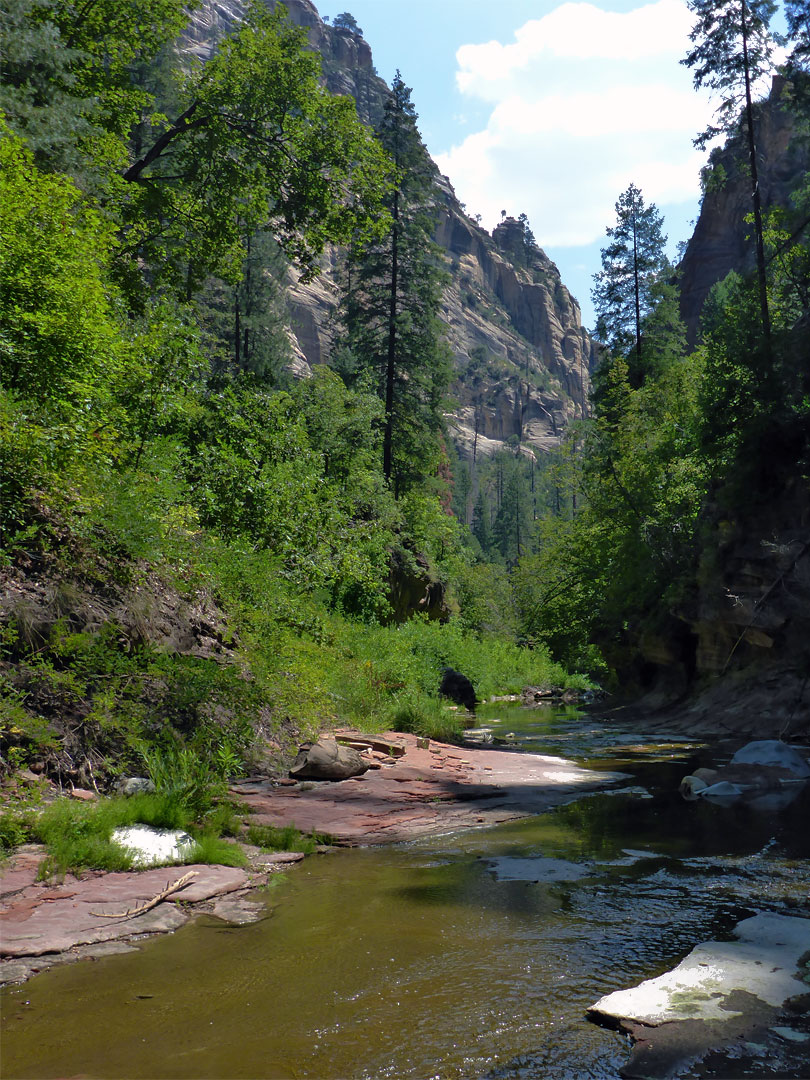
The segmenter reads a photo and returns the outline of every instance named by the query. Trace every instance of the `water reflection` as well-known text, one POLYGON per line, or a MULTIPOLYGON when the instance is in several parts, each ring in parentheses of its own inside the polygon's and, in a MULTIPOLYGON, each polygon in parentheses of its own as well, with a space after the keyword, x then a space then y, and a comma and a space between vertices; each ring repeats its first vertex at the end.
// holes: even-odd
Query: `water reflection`
POLYGON ((664 972, 701 940, 726 935, 734 924, 763 902, 777 906, 807 895, 807 797, 775 816, 752 807, 687 804, 677 794, 678 781, 703 758, 703 749, 687 742, 639 746, 625 733, 569 712, 507 710, 501 704, 483 724, 515 733, 516 741, 540 752, 564 755, 591 768, 614 770, 619 759, 632 780, 533 819, 380 850, 344 851, 305 860, 268 897, 268 920, 232 933, 214 920, 200 920, 170 938, 150 940, 135 954, 59 969, 5 994, 4 1076, 209 1077, 427 1080, 530 1077, 539 1080, 615 1080, 628 1052, 625 1038, 584 1021, 585 1009, 603 994, 664 972))

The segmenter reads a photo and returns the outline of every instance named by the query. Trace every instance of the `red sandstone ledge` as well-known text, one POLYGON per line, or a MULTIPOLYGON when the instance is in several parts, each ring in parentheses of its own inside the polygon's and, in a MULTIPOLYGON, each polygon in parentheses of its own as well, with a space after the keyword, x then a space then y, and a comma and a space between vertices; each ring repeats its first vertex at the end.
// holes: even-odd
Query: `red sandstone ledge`
MULTIPOLYGON (((507 750, 456 747, 395 732, 376 737, 342 729, 334 735, 364 750, 371 767, 364 775, 341 781, 290 783, 259 777, 237 782, 231 791, 255 824, 293 825, 302 832, 327 833, 335 844, 373 845, 494 824, 537 814, 620 778, 620 774, 588 771, 560 758, 507 750)), ((175 930, 196 914, 205 911, 230 922, 246 922, 262 916, 262 909, 250 895, 268 874, 303 858, 300 854, 285 852, 269 855, 251 849, 249 870, 207 865, 167 867, 116 873, 93 871, 55 883, 35 880, 45 849, 28 844, 17 851, 0 872, 0 984, 19 982, 56 963, 129 950, 132 941, 147 935, 175 930), (102 913, 125 913, 148 901, 191 870, 195 873, 190 883, 149 911, 129 917, 106 918, 102 913)))
POLYGON ((459 747, 394 732, 375 737, 344 729, 334 733, 338 740, 371 747, 365 755, 373 765, 363 776, 341 781, 304 781, 293 786, 279 786, 277 782, 256 777, 236 784, 232 790, 257 824, 280 826, 294 824, 299 831, 327 833, 335 843, 346 845, 374 845, 532 816, 620 778, 620 774, 589 771, 560 758, 503 749, 459 747), (390 744, 397 756, 387 757, 374 746, 390 744))

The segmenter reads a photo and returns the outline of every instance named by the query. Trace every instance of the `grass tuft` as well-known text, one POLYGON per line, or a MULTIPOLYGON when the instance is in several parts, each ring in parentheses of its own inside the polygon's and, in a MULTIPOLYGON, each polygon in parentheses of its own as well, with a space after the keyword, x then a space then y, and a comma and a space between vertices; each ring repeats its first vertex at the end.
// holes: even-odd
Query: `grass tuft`
POLYGON ((299 832, 294 825, 279 827, 256 825, 249 825, 247 833, 248 842, 268 852, 279 851, 294 851, 306 854, 312 854, 319 845, 330 843, 330 838, 324 834, 304 834, 299 832))

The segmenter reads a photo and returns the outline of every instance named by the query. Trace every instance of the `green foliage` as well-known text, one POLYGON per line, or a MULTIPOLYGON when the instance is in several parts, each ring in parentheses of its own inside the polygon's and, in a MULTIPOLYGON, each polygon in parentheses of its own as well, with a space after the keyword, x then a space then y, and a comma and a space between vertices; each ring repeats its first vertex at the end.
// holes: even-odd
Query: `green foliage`
MULTIPOLYGON (((0 529, 3 560, 37 595, 16 605, 4 622, 0 744, 4 774, 31 763, 58 780, 109 782, 146 764, 159 790, 150 800, 56 810, 42 817, 55 868, 119 865, 107 837, 115 821, 234 832, 233 813, 219 801, 232 777, 275 736, 281 756, 298 737, 334 721, 451 732, 457 725, 435 694, 444 664, 465 668, 492 692, 539 680, 549 658, 517 650, 505 571, 476 562, 476 544, 446 506, 448 466, 441 434, 451 359, 437 320, 445 273, 430 237, 434 222, 432 167, 419 137, 408 90, 398 77, 376 139, 358 122, 353 102, 327 94, 304 30, 260 2, 206 64, 181 66, 171 44, 188 15, 178 0, 130 3, 5 0, 1 102, 11 125, 0 130, 0 529), (349 328, 335 359, 345 378, 325 369, 284 391, 285 336, 281 294, 290 258, 309 276, 326 244, 352 243, 349 328), (453 618, 447 627, 389 627, 396 560, 436 587, 453 618), (191 610, 201 597, 221 611, 220 640, 208 657, 172 643, 188 629, 177 594, 191 610)), ((519 553, 509 551, 508 496, 497 504, 502 562, 519 553)), ((30 834, 26 816, 11 817, 5 825, 8 842, 30 834)))
POLYGON ((22 808, 11 806, 0 809, 0 859, 15 848, 28 841, 32 834, 32 818, 33 812, 31 808, 22 808))
POLYGON ((50 876, 88 868, 110 871, 130 870, 133 864, 132 856, 128 851, 110 840, 110 834, 120 823, 118 816, 110 806, 90 806, 67 799, 58 799, 41 813, 34 822, 33 837, 47 846, 48 854, 40 865, 39 876, 44 879, 50 876))
POLYGON ((329 842, 329 837, 324 834, 302 834, 292 825, 278 827, 250 824, 247 830, 247 841, 267 852, 282 851, 302 852, 307 855, 314 853, 318 846, 329 842))
MULTIPOLYGON (((216 796, 225 794, 226 788, 224 770, 217 767, 222 759, 214 756, 207 758, 191 747, 169 744, 164 747, 151 747, 144 745, 140 750, 150 778, 155 785, 157 794, 164 797, 169 805, 176 806, 179 812, 185 810, 194 817, 200 817, 210 809, 216 796)), ((239 764, 226 757, 226 767, 239 764)), ((174 825, 165 827, 179 827, 174 825)))
POLYGON ((334 16, 333 25, 336 29, 346 30, 361 36, 363 32, 353 15, 348 12, 344 12, 334 16))
POLYGON ((59 798, 31 819, 30 829, 32 837, 47 846, 48 854, 40 868, 40 878, 84 869, 123 870, 132 869, 132 854, 110 839, 114 829, 140 824, 157 828, 190 831, 196 843, 184 861, 188 863, 214 863, 233 866, 246 865, 246 857, 237 845, 219 839, 210 828, 196 828, 193 810, 174 793, 158 793, 154 795, 142 794, 130 798, 104 799, 90 804, 59 798))
POLYGON ((147 62, 178 34, 188 17, 180 0, 136 0, 123 6, 109 0, 80 5, 59 0, 2 0, 3 47, 0 107, 16 131, 25 137, 34 152, 39 165, 91 176, 106 156, 122 156, 120 140, 150 100, 132 81, 132 71, 147 62))
POLYGON ((706 87, 722 95, 716 114, 716 123, 709 125, 695 142, 702 148, 720 132, 733 132, 737 127, 740 110, 746 99, 746 84, 755 82, 771 70, 771 58, 774 42, 769 32, 770 21, 777 9, 774 0, 689 0, 688 9, 697 17, 690 35, 693 47, 681 63, 692 69, 695 88, 706 87))
POLYGON ((236 867, 244 867, 248 865, 248 859, 241 847, 236 843, 224 839, 208 831, 203 831, 194 835, 194 848, 185 856, 184 863, 189 864, 212 864, 236 867))
POLYGON ((70 481, 111 462, 120 416, 113 401, 112 386, 124 363, 124 349, 104 278, 112 241, 109 227, 87 206, 75 185, 65 177, 43 175, 34 166, 30 152, 4 129, 0 133, 0 310, 4 314, 0 334, 0 392, 2 515, 0 526, 11 527, 25 522, 24 499, 34 486, 47 485, 57 470, 70 481))
POLYGON ((653 307, 652 288, 667 268, 663 249, 667 239, 662 233, 662 218, 654 203, 646 206, 640 190, 632 182, 616 203, 616 225, 606 230, 611 242, 601 252, 602 270, 594 276, 593 301, 598 316, 597 335, 616 356, 627 356, 635 350, 634 381, 637 386, 643 379, 643 354, 642 319, 653 307))
POLYGON ((190 70, 182 90, 183 112, 158 127, 151 145, 123 173, 124 179, 136 185, 128 215, 136 214, 137 244, 130 243, 130 251, 146 257, 158 272, 188 296, 212 272, 235 279, 244 254, 242 238, 271 223, 276 240, 290 257, 311 273, 326 242, 341 243, 385 226, 378 213, 385 188, 385 160, 371 134, 360 124, 350 98, 332 96, 318 83, 318 56, 306 48, 306 30, 291 24, 282 5, 271 12, 263 3, 253 3, 240 27, 225 39, 205 66, 190 70), (159 231, 144 226, 150 219, 163 225, 159 231))
POLYGON ((236 382, 206 396, 185 438, 195 453, 188 458, 189 496, 201 523, 230 542, 245 537, 274 555, 281 573, 301 588, 328 590, 336 605, 350 612, 383 615, 387 610, 388 548, 394 511, 383 490, 380 476, 371 469, 367 453, 350 460, 355 440, 373 442, 374 410, 363 394, 342 391, 336 378, 319 374, 316 383, 296 390, 296 398, 324 411, 310 413, 309 423, 322 449, 312 448, 306 422, 295 398, 284 393, 271 394, 246 382, 236 382))
POLYGON ((684 587, 695 558, 699 515, 710 475, 700 451, 700 395, 704 380, 701 356, 664 365, 658 375, 651 374, 641 388, 632 389, 626 364, 616 360, 605 377, 599 415, 585 428, 584 454, 569 458, 570 485, 580 491, 579 505, 571 518, 549 515, 539 522, 537 553, 522 560, 515 579, 519 624, 526 637, 544 640, 567 665, 599 671, 599 662, 590 646, 598 642, 608 652, 622 642, 628 622, 636 626, 668 606, 684 587))
POLYGON ((438 318, 446 275, 441 268, 437 246, 432 242, 433 217, 430 162, 418 132, 410 93, 397 72, 378 132, 380 144, 394 162, 394 183, 387 202, 389 229, 375 243, 354 244, 348 260, 343 302, 344 344, 353 358, 354 376, 363 372, 384 405, 382 465, 384 475, 398 497, 436 472, 440 458, 439 435, 443 426, 444 395, 450 379, 451 361, 438 318))
POLYGON ((788 40, 794 45, 789 58, 790 68, 806 71, 810 70, 810 15, 804 0, 785 0, 784 7, 784 13, 788 29, 788 40))

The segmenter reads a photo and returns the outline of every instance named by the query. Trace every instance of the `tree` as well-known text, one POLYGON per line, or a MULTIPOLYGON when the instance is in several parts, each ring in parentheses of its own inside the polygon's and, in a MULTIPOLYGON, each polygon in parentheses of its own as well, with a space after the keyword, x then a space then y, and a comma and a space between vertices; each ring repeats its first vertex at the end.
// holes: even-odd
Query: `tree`
POLYGON ((529 541, 532 503, 526 467, 521 455, 504 455, 503 463, 502 495, 493 528, 493 534, 495 545, 508 566, 513 566, 527 549, 529 541))
POLYGON ((80 54, 78 49, 65 47, 56 25, 37 18, 45 8, 34 0, 0 0, 0 23, 2 27, 2 49, 0 53, 0 110, 14 130, 25 138, 39 165, 66 168, 77 165, 79 156, 77 137, 86 135, 93 129, 89 117, 96 108, 95 100, 82 94, 77 85, 75 67, 80 54))
POLYGON ((479 492, 473 508, 471 530, 478 541, 485 558, 490 558, 492 553, 493 541, 490 504, 486 493, 483 488, 479 488, 479 492))
POLYGON ((291 25, 282 5, 272 12, 258 2, 249 8, 245 23, 222 43, 208 64, 189 75, 183 91, 184 109, 169 122, 140 157, 123 170, 123 179, 138 186, 140 196, 131 200, 135 215, 155 222, 152 228, 136 230, 128 249, 177 278, 180 267, 187 296, 213 269, 226 274, 230 262, 235 272, 244 249, 239 238, 258 227, 270 228, 285 252, 310 274, 317 270, 317 258, 327 242, 344 243, 372 228, 372 220, 384 228, 385 216, 378 213, 385 189, 385 161, 377 142, 358 120, 352 99, 332 95, 319 84, 319 59, 308 49, 305 29, 291 25))
POLYGON ((216 376, 250 372, 264 385, 276 385, 281 381, 283 368, 292 357, 287 328, 289 317, 285 301, 285 283, 288 265, 272 235, 260 229, 246 234, 243 241, 244 255, 239 279, 235 282, 214 277, 207 280, 194 302, 202 333, 204 346, 211 359, 212 370, 216 376))
POLYGON ((306 29, 292 25, 282 4, 271 12, 263 1, 251 3, 239 28, 221 42, 210 62, 183 66, 169 47, 189 18, 181 0, 84 0, 1 0, 14 55, 7 55, 4 41, 0 103, 13 129, 29 138, 41 166, 69 169, 87 190, 100 197, 106 214, 119 224, 118 272, 133 308, 147 301, 137 293, 148 270, 148 292, 167 284, 188 300, 211 273, 237 281, 244 256, 244 239, 260 227, 271 231, 288 256, 311 275, 326 242, 347 243, 351 237, 384 225, 385 159, 374 137, 360 122, 351 98, 331 95, 320 83, 320 60, 308 47, 306 29))
POLYGON ((384 404, 383 473, 398 497, 436 468, 440 454, 438 435, 442 429, 444 396, 450 377, 449 351, 442 339, 438 315, 446 276, 439 264, 439 250, 432 241, 433 215, 430 162, 418 131, 410 91, 397 72, 378 133, 380 143, 394 164, 394 180, 387 202, 390 226, 384 238, 364 247, 354 246, 348 257, 343 308, 346 341, 360 372, 369 372, 384 404))
POLYGON ((334 28, 340 30, 346 30, 357 35, 362 36, 363 32, 353 15, 348 12, 344 12, 335 16, 333 23, 334 28))
POLYGON ((643 379, 642 358, 643 345, 642 321, 651 309, 653 286, 666 264, 664 249, 666 238, 662 233, 662 218, 655 204, 645 205, 641 191, 632 182, 616 203, 616 225, 606 230, 611 243, 601 251, 602 270, 594 276, 593 300, 598 317, 597 336, 606 343, 614 355, 627 355, 632 349, 635 353, 635 376, 639 382, 643 379))
POLYGON ((173 41, 189 19, 182 0, 88 0, 80 5, 66 0, 0 0, 0 19, 3 29, 2 70, 0 105, 14 130, 26 136, 40 165, 87 172, 99 158, 111 155, 110 135, 124 141, 149 98, 132 79, 133 70, 153 59, 164 46, 173 41))
MULTIPOLYGON (((775 0, 688 0, 688 7, 698 18, 690 34, 694 47, 680 63, 694 69, 693 81, 696 88, 705 87, 720 93, 721 100, 712 123, 696 138, 695 145, 703 147, 718 134, 737 132, 741 108, 747 145, 751 179, 760 310, 763 334, 767 342, 770 338, 771 324, 768 300, 761 200, 759 187, 752 90, 752 83, 770 71, 773 42, 768 26, 776 8, 775 0)), ((792 8, 797 26, 802 5, 796 4, 792 8)))
POLYGON ((810 66, 810 8, 805 0, 785 0, 784 7, 784 13, 787 23, 789 39, 793 42, 794 46, 789 58, 790 66, 807 71, 810 66))

